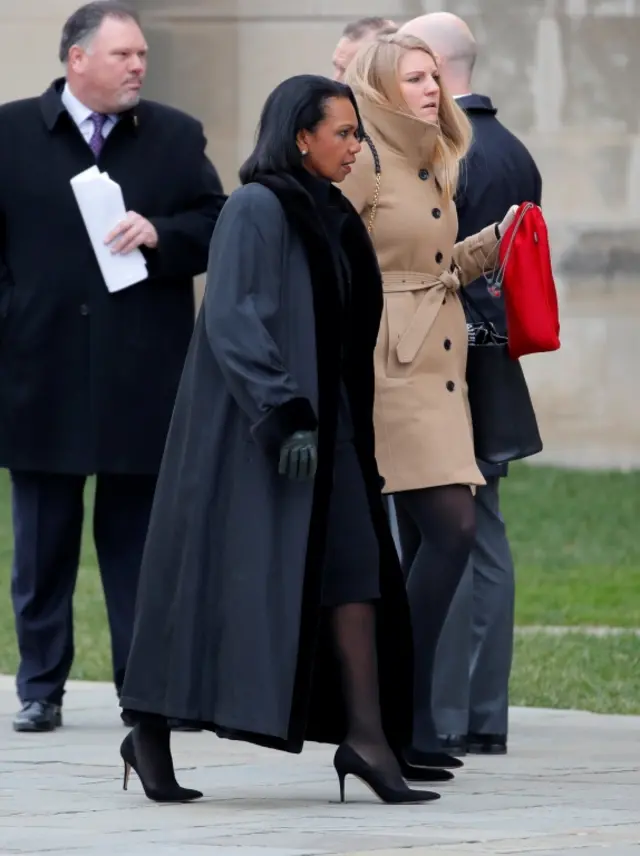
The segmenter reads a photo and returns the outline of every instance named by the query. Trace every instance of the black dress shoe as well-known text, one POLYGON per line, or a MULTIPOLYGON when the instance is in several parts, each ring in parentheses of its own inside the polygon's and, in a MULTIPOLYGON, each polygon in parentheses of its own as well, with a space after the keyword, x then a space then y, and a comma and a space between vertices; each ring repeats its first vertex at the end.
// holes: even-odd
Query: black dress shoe
POLYGON ((455 757, 460 757, 467 754, 467 739, 466 735, 456 734, 448 734, 444 735, 439 735, 440 746, 443 751, 455 757))
POLYGON ((60 706, 46 701, 28 701, 23 703, 22 709, 15 717, 13 721, 13 730, 17 732, 45 732, 52 731, 62 726, 62 715, 60 706))
POLYGON ((403 756, 406 763, 413 767, 449 769, 457 769, 464 766, 463 762, 444 752, 438 751, 426 752, 412 748, 409 748, 404 751, 403 756))
POLYGON ((507 736, 503 734, 491 734, 469 733, 467 737, 467 752, 474 754, 481 754, 502 755, 507 753, 507 736))
POLYGON ((418 767, 408 763, 400 757, 399 762, 402 775, 405 780, 411 782, 439 782, 441 783, 450 781, 454 779, 454 774, 445 769, 418 767))

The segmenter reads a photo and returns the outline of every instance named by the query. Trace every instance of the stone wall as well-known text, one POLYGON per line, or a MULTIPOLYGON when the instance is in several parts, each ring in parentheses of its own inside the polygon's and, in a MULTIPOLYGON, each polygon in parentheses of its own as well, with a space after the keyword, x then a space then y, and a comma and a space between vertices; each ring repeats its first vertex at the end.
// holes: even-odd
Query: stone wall
MULTIPOLYGON (((268 92, 284 77, 303 71, 329 73, 332 49, 345 22, 364 15, 381 14, 402 21, 424 12, 445 9, 467 18, 483 47, 474 87, 492 96, 504 122, 526 142, 537 160, 544 178, 544 207, 550 228, 562 315, 562 350, 555 354, 526 358, 524 362, 540 418, 546 449, 538 460, 597 466, 640 466, 640 386, 634 376, 640 364, 640 128, 640 101, 634 93, 640 70, 640 0, 203 0, 138 0, 151 46, 151 63, 147 94, 184 108, 204 121, 213 158, 229 191, 235 186, 238 166, 250 149, 260 108, 268 92)), ((0 88, 3 100, 40 91, 57 71, 55 58, 60 25, 75 3, 59 0, 0 0, 0 43, 4 65, 0 88)))
POLYGON ((63 22, 79 3, 74 0, 0 0, 0 103, 37 94, 44 90, 52 79, 61 73, 57 58, 59 41, 63 22))

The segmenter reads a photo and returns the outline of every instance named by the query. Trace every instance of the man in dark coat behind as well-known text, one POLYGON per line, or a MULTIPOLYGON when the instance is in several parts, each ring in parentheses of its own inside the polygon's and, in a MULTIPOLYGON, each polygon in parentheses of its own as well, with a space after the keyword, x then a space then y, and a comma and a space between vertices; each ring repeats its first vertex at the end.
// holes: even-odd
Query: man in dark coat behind
POLYGON ((0 466, 11 470, 15 544, 12 591, 20 654, 17 688, 23 707, 13 723, 17 731, 46 731, 61 725, 62 697, 73 659, 72 599, 78 567, 83 519, 83 491, 87 475, 97 474, 93 530, 109 618, 115 686, 120 691, 130 644, 138 574, 156 480, 174 400, 194 322, 193 277, 205 271, 211 234, 225 199, 217 173, 205 156, 205 139, 200 123, 177 110, 138 98, 147 65, 147 46, 135 13, 118 2, 93 2, 81 8, 65 23, 59 57, 66 67, 66 79, 56 80, 43 96, 7 104, 0 108, 0 428, 0 466), (110 236, 114 253, 141 249, 147 264, 148 278, 119 292, 108 292, 70 185, 70 179, 95 164, 121 186, 128 213, 110 236))
MULTIPOLYGON (((508 687, 512 660, 515 586, 513 561, 499 503, 499 479, 507 475, 507 465, 493 465, 477 461, 487 483, 476 492, 476 543, 440 639, 433 686, 434 717, 444 746, 452 752, 500 753, 506 751, 508 712, 508 687)), ((458 240, 462 240, 501 218, 505 210, 526 200, 540 205, 542 181, 537 166, 525 146, 497 120, 497 112, 489 97, 473 93, 471 80, 477 54, 476 42, 466 23, 451 13, 430 13, 407 23, 401 29, 426 41, 438 56, 442 81, 473 124, 473 144, 463 164, 456 201, 459 221, 458 240)), ((474 307, 501 332, 507 331, 503 298, 492 290, 484 277, 464 289, 474 308, 469 308, 468 321, 481 321, 474 307)))

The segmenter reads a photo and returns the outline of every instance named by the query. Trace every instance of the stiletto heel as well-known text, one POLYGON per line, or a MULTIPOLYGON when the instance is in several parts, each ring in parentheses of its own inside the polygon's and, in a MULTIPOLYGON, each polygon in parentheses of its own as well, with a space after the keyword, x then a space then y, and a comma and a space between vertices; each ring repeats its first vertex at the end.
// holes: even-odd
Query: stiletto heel
POLYGON ((338 772, 339 785, 340 793, 340 802, 343 803, 345 802, 345 776, 342 772, 338 772))
POLYGON ((176 782, 169 744, 169 729, 165 733, 160 729, 154 729, 145 733, 146 747, 137 746, 142 730, 141 725, 137 725, 127 735, 121 744, 120 753, 125 765, 123 787, 126 791, 131 769, 135 771, 139 778, 146 796, 151 800, 157 802, 188 802, 204 796, 200 791, 183 788, 176 782))
POLYGON ((400 787, 394 787, 385 781, 383 773, 376 769, 368 763, 354 750, 347 744, 343 744, 338 747, 334 759, 334 765, 339 781, 341 802, 345 802, 344 793, 345 789, 344 784, 346 776, 350 774, 358 778, 364 783, 385 803, 393 804, 427 802, 439 799, 440 795, 432 791, 413 790, 406 786, 400 787))

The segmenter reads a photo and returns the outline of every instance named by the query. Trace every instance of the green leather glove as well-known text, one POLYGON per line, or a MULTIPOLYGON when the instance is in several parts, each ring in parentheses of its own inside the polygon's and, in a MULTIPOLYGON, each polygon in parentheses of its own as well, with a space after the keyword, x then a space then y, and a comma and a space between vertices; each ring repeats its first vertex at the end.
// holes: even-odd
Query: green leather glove
POLYGON ((298 431, 285 440, 280 449, 280 455, 278 471, 280 475, 284 475, 293 480, 304 480, 313 479, 317 470, 317 431, 298 431))

